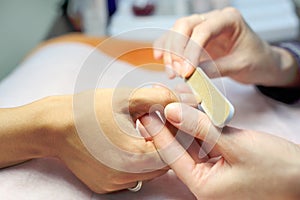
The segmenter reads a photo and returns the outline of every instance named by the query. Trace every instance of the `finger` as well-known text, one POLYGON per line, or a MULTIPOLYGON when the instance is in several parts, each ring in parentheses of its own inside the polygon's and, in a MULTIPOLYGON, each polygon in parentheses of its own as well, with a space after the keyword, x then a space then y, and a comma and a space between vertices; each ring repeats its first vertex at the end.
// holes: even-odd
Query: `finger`
POLYGON ((193 107, 198 107, 198 103, 197 99, 193 93, 190 87, 185 83, 181 83, 177 85, 176 85, 175 89, 174 89, 178 96, 179 96, 180 100, 180 102, 184 103, 193 107))
POLYGON ((219 58, 213 61, 209 60, 210 61, 201 62, 199 65, 200 68, 206 73, 209 78, 217 78, 225 76, 234 76, 239 69, 240 63, 239 65, 240 61, 239 57, 234 54, 219 58))
POLYGON ((164 56, 163 55, 164 50, 163 52, 165 41, 166 41, 168 32, 166 33, 165 33, 160 37, 156 40, 155 41, 153 44, 153 55, 155 59, 160 59, 164 56))
MULTIPOLYGON (((180 143, 183 147, 185 147, 190 155, 193 159, 195 161, 198 163, 201 162, 205 162, 209 159, 208 155, 205 151, 203 147, 202 149, 198 141, 193 138, 190 137, 193 137, 186 134, 178 134, 179 137, 176 138, 180 143)), ((139 119, 137 121, 137 131, 144 137, 146 141, 153 141, 153 139, 146 129, 141 123, 139 119)), ((175 127, 170 124, 166 124, 168 130, 172 133, 176 133, 178 130, 179 129, 175 129, 173 128, 175 127)))
MULTIPOLYGON (((198 106, 198 102, 197 99, 191 90, 191 88, 185 83, 181 83, 176 86, 174 90, 175 90, 175 92, 178 97, 180 102, 184 103, 193 107, 197 107, 198 106)), ((166 87, 160 84, 156 84, 152 86, 156 88, 164 88, 166 87)))
POLYGON ((112 186, 107 186, 106 192, 112 192, 130 188, 132 188, 136 187, 139 181, 140 181, 144 182, 141 184, 143 184, 148 181, 161 176, 165 174, 168 170, 169 169, 164 169, 166 170, 159 170, 147 173, 137 173, 133 174, 129 173, 122 173, 120 174, 112 180, 113 184, 110 185, 112 186))
POLYGON ((210 78, 218 78, 222 76, 220 71, 222 67, 220 67, 217 63, 217 61, 213 61, 209 60, 207 61, 206 61, 199 63, 198 67, 200 67, 206 75, 210 78))
POLYGON ((165 71, 167 75, 169 78, 170 79, 174 79, 176 76, 176 74, 173 69, 172 65, 166 65, 165 67, 165 71))
MULTIPOLYGON (((161 58, 163 55, 164 62, 168 67, 172 67, 178 74, 182 74, 180 69, 177 67, 174 67, 174 63, 178 67, 178 62, 181 66, 183 63, 184 57, 184 50, 194 27, 195 26, 200 23, 205 19, 203 16, 195 14, 190 16, 181 18, 177 20, 171 30, 166 34, 157 40, 154 44, 155 49, 154 54, 154 58, 161 58)), ((169 77, 173 77, 175 75, 172 71, 168 70, 169 77)))
POLYGON ((181 57, 184 55, 183 53, 189 39, 195 26, 196 26, 206 20, 203 14, 202 15, 196 14, 191 15, 186 17, 183 17, 177 20, 171 30, 173 42, 172 43, 171 49, 177 56, 181 57))
POLYGON ((176 73, 173 71, 171 54, 170 51, 170 44, 171 40, 170 38, 171 36, 169 31, 165 33, 162 36, 154 42, 153 46, 154 52, 153 50, 153 55, 155 59, 159 59, 163 58, 163 59, 165 66, 165 71, 170 80, 176 77, 176 73))
POLYGON ((195 14, 185 17, 183 17, 177 20, 174 24, 171 30, 175 31, 176 32, 180 35, 189 37, 192 34, 193 28, 204 21, 205 21, 205 16, 204 14, 198 15, 200 14, 195 14))
POLYGON ((221 129, 215 127, 206 115, 200 111, 187 105, 178 103, 173 103, 168 105, 165 109, 165 116, 167 120, 177 128, 205 142, 210 145, 210 148, 206 146, 206 150, 210 151, 216 148, 221 152, 225 152, 221 150, 227 150, 226 144, 227 146, 228 142, 226 141, 226 137, 221 133, 221 129))
MULTIPOLYGON (((186 63, 190 63, 191 66, 197 66, 201 56, 201 54, 204 50, 205 46, 209 43, 209 41, 213 39, 224 32, 224 30, 228 29, 228 27, 233 26, 234 21, 227 15, 222 13, 221 11, 215 11, 206 16, 207 19, 200 24, 199 24, 194 28, 190 38, 184 52, 184 57, 189 61, 186 63)), ((193 71, 192 72, 192 67, 186 67, 188 66, 184 67, 188 70, 186 73, 186 77, 188 77, 193 71)))
POLYGON ((191 89, 188 85, 189 84, 184 83, 180 83, 176 85, 174 89, 177 93, 188 93, 192 94, 193 93, 191 89))
POLYGON ((117 178, 117 184, 123 184, 121 185, 127 184, 125 188, 132 187, 134 187, 138 181, 148 181, 163 175, 171 168, 165 168, 167 169, 158 170, 152 171, 154 172, 142 173, 128 173, 122 174, 118 177, 117 178), (128 185, 129 184, 131 185, 128 185))
POLYGON ((180 134, 176 135, 176 140, 186 149, 187 149, 188 154, 190 155, 195 162, 196 163, 201 163, 205 162, 209 160, 209 156, 202 147, 197 140, 191 136, 187 134, 183 133, 184 134, 180 134))
POLYGON ((196 108, 199 105, 196 97, 194 94, 186 93, 182 93, 178 95, 180 99, 180 103, 181 102, 188 105, 196 108))
POLYGON ((183 68, 184 60, 185 60, 184 55, 184 50, 189 40, 189 38, 192 33, 192 31, 196 25, 197 25, 204 21, 205 19, 204 15, 201 15, 195 14, 187 17, 183 17, 177 20, 171 30, 168 38, 171 42, 172 41, 170 45, 171 57, 174 69, 179 75, 183 77, 182 66, 183 68))
POLYGON ((195 161, 192 158, 180 144, 176 140, 170 131, 165 127, 157 116, 153 115, 147 115, 140 119, 142 123, 148 132, 153 137, 153 141, 163 161, 171 167, 182 181, 189 186, 191 184, 191 180, 194 178, 191 172, 192 172, 196 165, 195 161), (160 129, 156 128, 160 126, 160 129))
MULTIPOLYGON (((174 90, 174 95, 175 93, 177 97, 180 102, 184 103, 193 107, 198 107, 199 103, 197 100, 196 96, 194 94, 191 90, 191 89, 186 83, 182 83, 177 85, 174 90)), ((154 84, 153 87, 156 88, 161 88, 166 89, 166 86, 165 86, 161 84, 154 84)))
POLYGON ((168 50, 170 53, 172 61, 173 64, 174 62, 175 61, 176 61, 180 63, 183 59, 183 51, 186 44, 189 38, 188 37, 177 32, 172 29, 169 32, 167 40, 169 45, 168 48, 168 50))
POLYGON ((152 136, 147 132, 145 128, 141 123, 139 119, 137 119, 136 122, 136 129, 139 134, 143 137, 144 137, 146 141, 152 141, 152 136))
POLYGON ((166 88, 160 87, 162 88, 142 88, 132 91, 132 92, 129 99, 129 111, 132 116, 134 120, 134 121, 139 118, 145 114, 150 112, 151 108, 157 107, 157 109, 163 108, 168 104, 172 102, 175 102, 179 100, 176 96, 177 95, 170 90, 166 88))
POLYGON ((167 65, 172 65, 171 51, 172 41, 172 34, 169 30, 166 35, 166 38, 165 38, 163 46, 162 45, 161 49, 163 52, 163 56, 164 64, 167 65))
POLYGON ((172 79, 176 77, 179 72, 176 67, 178 66, 178 63, 173 61, 174 60, 180 61, 181 59, 181 57, 177 55, 173 48, 173 43, 178 39, 175 39, 176 35, 178 35, 177 33, 171 30, 167 33, 165 34, 163 43, 159 44, 155 44, 157 45, 161 45, 160 48, 160 49, 163 53, 162 58, 163 56, 164 63, 166 67, 166 71, 169 78, 172 79))
POLYGON ((177 72, 176 71, 174 68, 172 61, 171 54, 170 52, 166 50, 165 52, 164 50, 163 57, 163 58, 165 66, 165 70, 169 79, 173 79, 177 76, 177 72))

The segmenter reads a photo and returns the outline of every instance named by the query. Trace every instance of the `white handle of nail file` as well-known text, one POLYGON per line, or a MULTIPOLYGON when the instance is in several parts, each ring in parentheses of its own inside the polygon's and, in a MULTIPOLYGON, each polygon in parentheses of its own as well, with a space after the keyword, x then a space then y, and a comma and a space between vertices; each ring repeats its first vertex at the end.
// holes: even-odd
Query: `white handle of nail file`
POLYGON ((185 79, 186 83, 191 87, 193 92, 199 104, 201 102, 201 106, 205 112, 211 120, 214 125, 219 127, 223 127, 230 122, 233 117, 234 113, 234 108, 227 98, 225 97, 200 68, 196 68, 195 72, 187 79, 185 79))

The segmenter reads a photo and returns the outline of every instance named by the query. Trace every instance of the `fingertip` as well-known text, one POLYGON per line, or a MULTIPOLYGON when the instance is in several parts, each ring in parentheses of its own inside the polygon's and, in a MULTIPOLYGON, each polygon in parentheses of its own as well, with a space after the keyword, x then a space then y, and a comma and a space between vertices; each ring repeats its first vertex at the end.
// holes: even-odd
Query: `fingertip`
POLYGON ((186 78, 192 75, 196 68, 192 66, 192 65, 185 61, 183 65, 183 68, 182 73, 184 78, 186 78))
POLYGON ((154 59, 159 60, 157 59, 161 59, 163 54, 161 50, 157 49, 154 49, 153 54, 154 59))
MULTIPOLYGON (((152 137, 151 136, 147 131, 144 126, 141 122, 140 119, 137 119, 136 122, 136 129, 139 134, 143 137, 144 137, 145 141, 152 141, 152 137)), ((146 117, 145 115, 144 117, 146 117)))
POLYGON ((159 117, 155 112, 149 114, 144 116, 140 119, 141 123, 144 127, 146 132, 152 137, 154 137, 159 134, 162 130, 164 126, 164 124, 159 117))
POLYGON ((181 71, 182 71, 181 67, 182 68, 181 64, 177 61, 174 61, 173 64, 173 68, 177 74, 181 75, 180 76, 182 75, 181 71))
POLYGON ((172 79, 176 77, 176 75, 172 68, 172 66, 168 64, 167 66, 166 64, 165 70, 167 75, 169 79, 172 79))
POLYGON ((170 104, 169 104, 165 107, 164 112, 166 119, 172 123, 172 124, 176 124, 180 123, 182 119, 181 118, 181 108, 180 103, 172 103, 170 104))

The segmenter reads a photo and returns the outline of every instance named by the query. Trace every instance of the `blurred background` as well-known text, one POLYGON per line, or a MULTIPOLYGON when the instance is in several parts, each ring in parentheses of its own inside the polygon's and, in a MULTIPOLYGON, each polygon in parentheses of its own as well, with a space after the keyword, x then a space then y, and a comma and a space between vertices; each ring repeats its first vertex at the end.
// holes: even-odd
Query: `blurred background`
MULTIPOLYGON (((55 37, 72 32, 81 32, 88 35, 99 36, 110 36, 138 28, 151 27, 167 29, 180 17, 194 13, 200 13, 229 6, 237 7, 241 11, 249 25, 264 39, 270 42, 276 42, 286 40, 293 40, 299 38, 299 23, 298 12, 300 5, 300 0, 49 0, 45 1, 37 0, 0 0, 0 80, 9 74, 33 48, 43 41, 55 37)), ((152 41, 158 36, 145 34, 135 35, 126 34, 126 39, 152 41)))

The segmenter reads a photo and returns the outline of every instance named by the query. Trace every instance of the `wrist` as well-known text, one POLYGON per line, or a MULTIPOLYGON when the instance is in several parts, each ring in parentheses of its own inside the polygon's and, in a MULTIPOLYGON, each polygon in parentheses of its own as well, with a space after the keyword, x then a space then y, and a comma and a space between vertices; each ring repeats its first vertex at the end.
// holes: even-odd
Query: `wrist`
POLYGON ((67 96, 53 96, 42 99, 39 103, 41 105, 39 106, 40 110, 39 115, 41 119, 41 128, 39 129, 45 130, 40 132, 42 135, 44 131, 43 141, 40 142, 44 144, 42 150, 43 156, 56 157, 60 157, 60 155, 63 151, 67 139, 70 133, 74 132, 74 125, 72 114, 72 96, 65 95, 67 96))
POLYGON ((274 69, 273 83, 269 86, 286 87, 293 87, 300 86, 300 73, 298 64, 296 59, 290 52, 283 48, 272 46, 272 51, 273 57, 277 65, 274 69))
POLYGON ((300 184, 300 145, 296 145, 295 150, 295 156, 293 156, 291 155, 290 161, 290 166, 288 166, 288 169, 290 169, 286 171, 287 183, 287 190, 289 191, 288 194, 291 198, 289 199, 300 199, 300 190, 299 192, 300 184))
MULTIPOLYGON (((31 113, 29 114, 30 120, 34 124, 30 126, 33 127, 31 133, 31 137, 34 142, 36 151, 36 155, 34 155, 34 158, 49 157, 54 157, 56 154, 56 149, 55 144, 57 140, 59 134, 58 130, 54 121, 53 122, 54 117, 52 114, 55 110, 55 106, 53 103, 53 99, 56 97, 48 97, 41 99, 32 103, 27 106, 31 113)), ((59 119, 61 117, 55 116, 59 119)))
POLYGON ((23 106, 12 108, 5 108, 0 110, 0 167, 6 167, 26 161, 31 159, 44 157, 50 155, 50 150, 51 148, 49 144, 51 143, 50 135, 44 120, 46 111, 44 104, 45 100, 40 100, 23 106))

